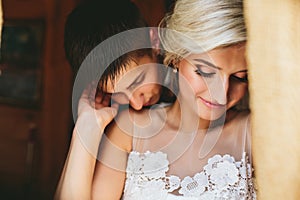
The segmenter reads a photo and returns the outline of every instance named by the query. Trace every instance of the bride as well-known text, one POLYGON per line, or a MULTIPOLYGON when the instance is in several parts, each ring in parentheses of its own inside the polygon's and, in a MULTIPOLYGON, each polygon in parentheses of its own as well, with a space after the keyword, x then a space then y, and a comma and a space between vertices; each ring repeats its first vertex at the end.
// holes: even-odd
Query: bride
POLYGON ((93 182, 93 198, 98 199, 187 199, 256 199, 252 178, 251 147, 249 124, 249 111, 236 108, 247 92, 248 83, 247 74, 247 65, 245 57, 246 33, 243 15, 243 2, 239 0, 235 1, 219 0, 177 0, 173 11, 161 24, 160 31, 161 41, 166 52, 164 61, 166 65, 173 67, 172 74, 178 86, 177 98, 173 104, 140 111, 127 110, 122 112, 117 119, 106 131, 106 139, 102 141, 93 182))

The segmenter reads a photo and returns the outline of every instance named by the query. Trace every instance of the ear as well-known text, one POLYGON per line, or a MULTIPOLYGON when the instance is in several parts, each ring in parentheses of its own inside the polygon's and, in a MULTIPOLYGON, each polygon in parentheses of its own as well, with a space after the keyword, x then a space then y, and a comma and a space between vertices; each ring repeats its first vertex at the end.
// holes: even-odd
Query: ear
POLYGON ((150 27, 149 32, 151 42, 151 46, 157 55, 160 53, 160 42, 158 34, 158 28, 156 27, 150 27))

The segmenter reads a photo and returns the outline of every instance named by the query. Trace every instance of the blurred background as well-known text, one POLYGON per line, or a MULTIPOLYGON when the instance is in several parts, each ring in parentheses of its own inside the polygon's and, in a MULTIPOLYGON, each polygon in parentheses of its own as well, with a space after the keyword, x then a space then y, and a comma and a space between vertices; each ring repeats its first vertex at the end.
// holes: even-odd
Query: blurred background
MULTIPOLYGON (((71 110, 71 102, 73 75, 65 57, 63 46, 64 25, 66 17, 75 6, 83 0, 2 0, 2 6, 4 21, 2 35, 0 66, 0 191, 1 199, 53 199, 54 194, 67 153, 73 126, 73 122, 71 110)), ((172 3, 172 0, 133 0, 150 26, 156 26, 172 3)))

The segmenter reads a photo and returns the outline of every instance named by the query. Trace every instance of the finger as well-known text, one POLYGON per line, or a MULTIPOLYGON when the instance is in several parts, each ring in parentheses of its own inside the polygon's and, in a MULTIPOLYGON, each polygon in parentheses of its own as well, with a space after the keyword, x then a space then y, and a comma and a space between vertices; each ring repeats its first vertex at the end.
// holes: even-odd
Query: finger
POLYGON ((105 93, 102 99, 102 102, 101 103, 106 106, 110 105, 111 97, 111 95, 106 93, 106 95, 105 93))
POLYGON ((95 99, 95 101, 96 107, 99 103, 100 105, 102 101, 104 96, 104 93, 98 88, 96 92, 95 99))
POLYGON ((95 104, 95 108, 98 109, 105 107, 106 107, 110 106, 111 96, 111 94, 104 93, 103 92, 101 97, 96 97, 95 104))
POLYGON ((84 89, 80 98, 81 99, 88 99, 89 95, 90 92, 88 91, 90 90, 89 85, 88 87, 84 89))
POLYGON ((97 92, 98 89, 97 86, 93 85, 90 85, 89 93, 89 97, 88 98, 92 106, 93 105, 95 104, 95 99, 97 92))
POLYGON ((92 83, 88 85, 83 91, 81 97, 81 99, 87 99, 85 100, 93 99, 95 98, 96 88, 92 83))
POLYGON ((100 103, 102 101, 103 93, 103 91, 99 88, 97 86, 96 94, 95 92, 95 97, 100 103))
POLYGON ((78 112, 80 113, 83 108, 90 105, 88 97, 89 91, 88 93, 88 89, 85 89, 82 94, 79 100, 78 105, 78 112))
POLYGON ((83 91, 78 103, 78 113, 80 113, 84 110, 89 108, 88 107, 94 108, 95 106, 95 96, 94 98, 93 94, 95 91, 95 86, 94 88, 93 83, 91 83, 83 91))
POLYGON ((102 96, 98 96, 100 95, 96 96, 95 101, 96 103, 100 104, 102 101, 102 96))

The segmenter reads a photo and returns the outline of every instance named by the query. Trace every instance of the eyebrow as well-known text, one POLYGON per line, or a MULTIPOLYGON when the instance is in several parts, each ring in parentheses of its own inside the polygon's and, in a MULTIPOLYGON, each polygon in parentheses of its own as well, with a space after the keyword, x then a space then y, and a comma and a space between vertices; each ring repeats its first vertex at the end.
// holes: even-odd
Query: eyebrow
POLYGON ((145 75, 145 71, 142 71, 134 80, 130 85, 126 87, 126 89, 130 89, 132 86, 138 82, 138 78, 139 79, 142 77, 142 80, 143 81, 145 77, 143 77, 141 76, 144 76, 145 75))
POLYGON ((201 62, 209 66, 219 70, 222 70, 222 68, 218 67, 211 63, 203 59, 193 59, 194 61, 201 62))

